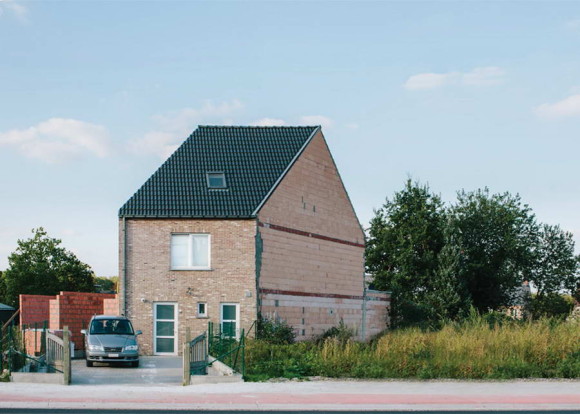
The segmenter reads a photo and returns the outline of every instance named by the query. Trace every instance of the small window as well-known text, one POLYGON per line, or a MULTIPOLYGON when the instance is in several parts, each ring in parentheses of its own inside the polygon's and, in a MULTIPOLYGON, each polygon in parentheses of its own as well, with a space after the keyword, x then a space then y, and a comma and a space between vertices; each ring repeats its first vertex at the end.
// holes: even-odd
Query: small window
POLYGON ((211 172, 207 173, 207 180, 208 188, 226 188, 226 186, 225 173, 221 172, 211 172))
POLYGON ((176 270, 210 270, 210 234, 171 234, 171 269, 176 270))
POLYGON ((203 303, 201 302, 197 304, 197 317, 207 317, 207 307, 206 303, 203 303))

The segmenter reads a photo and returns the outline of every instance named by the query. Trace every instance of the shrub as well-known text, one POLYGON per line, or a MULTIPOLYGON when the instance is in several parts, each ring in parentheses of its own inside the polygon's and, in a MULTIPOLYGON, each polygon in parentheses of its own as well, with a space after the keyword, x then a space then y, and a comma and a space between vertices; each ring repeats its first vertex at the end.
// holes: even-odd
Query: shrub
POLYGON ((290 344, 294 342, 296 335, 293 328, 287 324, 284 320, 273 320, 259 316, 257 324, 257 339, 273 344, 290 344))
POLYGON ((345 325, 343 320, 341 319, 338 325, 330 328, 324 332, 314 339, 314 342, 318 344, 323 344, 327 339, 332 338, 336 339, 341 343, 345 343, 350 340, 355 336, 354 330, 350 328, 345 325))

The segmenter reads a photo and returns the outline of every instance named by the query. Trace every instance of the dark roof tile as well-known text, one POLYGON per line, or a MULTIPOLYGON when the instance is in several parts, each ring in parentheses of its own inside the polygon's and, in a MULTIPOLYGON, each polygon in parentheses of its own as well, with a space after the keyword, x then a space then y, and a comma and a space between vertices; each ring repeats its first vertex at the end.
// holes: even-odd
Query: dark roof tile
POLYGON ((125 204, 119 211, 119 217, 169 217, 246 218, 250 217, 305 145, 317 130, 316 126, 300 127, 252 127, 200 126, 190 136, 125 204), (227 189, 210 189, 207 185, 206 173, 218 171, 225 173, 227 189))

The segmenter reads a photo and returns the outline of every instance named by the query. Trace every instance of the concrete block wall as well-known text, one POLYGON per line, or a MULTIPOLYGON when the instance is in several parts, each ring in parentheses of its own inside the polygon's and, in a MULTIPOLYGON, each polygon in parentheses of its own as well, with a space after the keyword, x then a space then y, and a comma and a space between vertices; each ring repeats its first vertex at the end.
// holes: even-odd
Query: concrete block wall
MULTIPOLYGON (((255 245, 256 220, 203 220, 181 219, 126 219, 127 233, 127 270, 125 285, 120 280, 120 301, 125 294, 126 307, 125 313, 132 321, 135 328, 143 332, 139 339, 141 352, 146 355, 154 354, 154 303, 166 302, 177 304, 178 310, 177 320, 178 354, 181 350, 186 327, 191 327, 192 338, 205 331, 209 321, 220 324, 220 303, 238 303, 240 308, 241 328, 249 329, 256 318, 255 245), (170 246, 172 233, 207 233, 211 235, 211 270, 170 270, 170 246), (198 301, 207 304, 207 317, 200 317, 196 314, 198 301)), ((121 220, 120 243, 121 248, 120 273, 122 277, 123 224, 121 220)))
POLYGON ((307 340, 317 337, 333 326, 338 326, 342 320, 345 325, 352 329, 356 336, 362 340, 367 340, 388 328, 388 309, 390 305, 389 295, 385 293, 377 293, 367 296, 366 303, 366 312, 363 312, 363 298, 354 296, 349 298, 337 297, 307 296, 289 295, 273 293, 262 293, 261 297, 262 305, 262 315, 270 319, 282 319, 294 328, 297 340, 307 340), (366 315, 366 323, 363 329, 363 315, 366 315))
POLYGON ((367 291, 366 312, 366 340, 382 332, 390 326, 390 319, 389 319, 391 303, 391 298, 389 293, 376 291, 367 291))

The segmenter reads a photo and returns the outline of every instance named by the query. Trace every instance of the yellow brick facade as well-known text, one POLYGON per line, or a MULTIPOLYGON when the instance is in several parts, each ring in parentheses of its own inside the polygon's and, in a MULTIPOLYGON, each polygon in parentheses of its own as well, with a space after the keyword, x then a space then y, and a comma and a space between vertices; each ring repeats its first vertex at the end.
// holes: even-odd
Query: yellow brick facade
POLYGON ((239 303, 241 328, 248 329, 256 318, 255 245, 256 220, 202 220, 180 219, 126 219, 125 223, 120 220, 120 274, 123 275, 123 246, 126 241, 127 264, 125 283, 120 281, 120 302, 126 301, 125 313, 132 321, 135 328, 143 331, 140 341, 142 354, 153 355, 154 304, 164 302, 177 304, 177 324, 178 350, 181 350, 186 326, 191 328, 193 337, 206 330, 210 320, 217 325, 220 321, 220 303, 239 303), (211 235, 211 271, 190 270, 170 270, 170 246, 172 233, 206 233, 211 235), (207 303, 207 317, 199 318, 196 313, 198 301, 207 303), (124 236, 124 225, 126 229, 126 240, 124 236))

